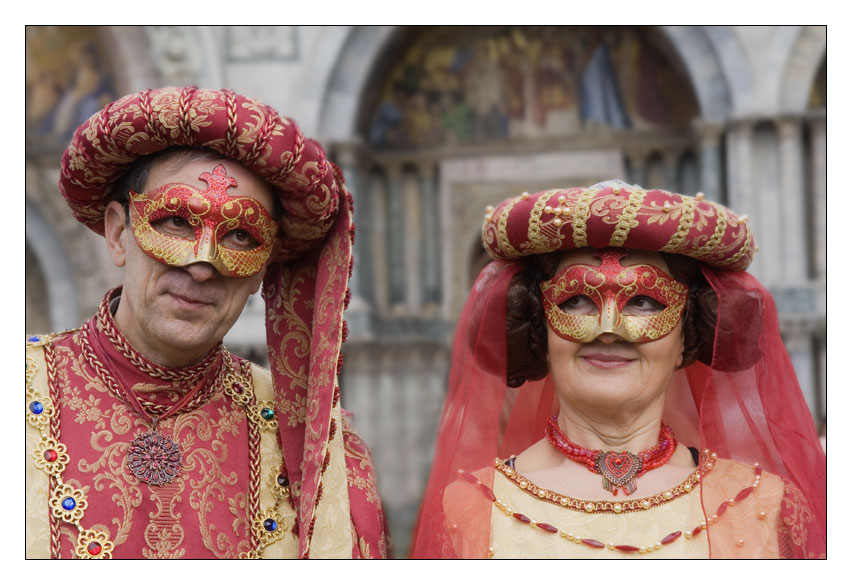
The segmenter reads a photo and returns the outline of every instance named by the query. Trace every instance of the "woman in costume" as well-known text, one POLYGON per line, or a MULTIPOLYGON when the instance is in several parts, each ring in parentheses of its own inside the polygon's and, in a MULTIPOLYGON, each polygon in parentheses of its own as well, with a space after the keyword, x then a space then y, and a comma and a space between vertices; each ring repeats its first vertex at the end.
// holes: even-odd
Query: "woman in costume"
POLYGON ((776 311, 770 294, 746 271, 757 248, 746 219, 700 195, 692 197, 610 181, 590 187, 521 194, 487 211, 482 241, 494 261, 482 271, 463 310, 454 344, 450 387, 438 435, 435 458, 410 553, 417 558, 778 558, 817 558, 825 555, 825 457, 778 331, 776 311))

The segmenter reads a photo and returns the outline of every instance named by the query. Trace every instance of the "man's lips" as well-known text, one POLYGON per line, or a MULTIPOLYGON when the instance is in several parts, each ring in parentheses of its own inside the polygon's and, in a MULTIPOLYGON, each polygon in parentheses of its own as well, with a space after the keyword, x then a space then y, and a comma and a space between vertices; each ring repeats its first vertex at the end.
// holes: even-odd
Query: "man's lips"
POLYGON ((181 293, 170 292, 169 295, 173 297, 179 304, 187 306, 191 308, 196 308, 214 304, 208 300, 203 298, 181 293))

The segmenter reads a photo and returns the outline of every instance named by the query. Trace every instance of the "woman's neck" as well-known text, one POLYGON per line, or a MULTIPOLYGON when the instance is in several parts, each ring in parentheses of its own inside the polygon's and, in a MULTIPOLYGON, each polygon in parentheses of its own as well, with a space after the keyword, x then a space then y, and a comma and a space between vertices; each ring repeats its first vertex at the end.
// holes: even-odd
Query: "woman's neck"
POLYGON ((605 451, 628 451, 635 454, 650 448, 657 444, 662 420, 663 402, 652 404, 638 412, 622 411, 616 416, 603 417, 593 414, 589 414, 561 402, 558 420, 559 427, 569 439, 587 449, 599 449, 605 451))

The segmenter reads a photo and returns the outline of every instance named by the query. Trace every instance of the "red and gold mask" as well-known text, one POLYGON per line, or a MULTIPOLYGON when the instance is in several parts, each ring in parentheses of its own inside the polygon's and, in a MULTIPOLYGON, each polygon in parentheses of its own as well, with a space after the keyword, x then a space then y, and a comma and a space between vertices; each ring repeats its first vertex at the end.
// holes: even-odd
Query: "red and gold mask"
POLYGON ((227 188, 237 186, 237 180, 227 175, 224 165, 215 166, 212 173, 205 172, 198 178, 209 183, 206 190, 180 183, 169 183, 143 195, 130 191, 131 226, 134 237, 142 250, 153 259, 172 266, 184 266, 199 262, 211 263, 222 275, 232 277, 247 277, 257 274, 265 265, 273 250, 278 235, 278 225, 259 201, 250 197, 231 196, 225 193, 227 188))
POLYGON ((606 250, 593 253, 601 258, 601 266, 573 264, 558 272, 551 280, 540 283, 545 315, 550 326, 560 337, 577 342, 591 342, 603 333, 613 333, 628 341, 639 343, 657 340, 674 330, 683 314, 688 296, 688 287, 657 267, 645 264, 622 266, 619 260, 628 254, 623 250, 606 250))

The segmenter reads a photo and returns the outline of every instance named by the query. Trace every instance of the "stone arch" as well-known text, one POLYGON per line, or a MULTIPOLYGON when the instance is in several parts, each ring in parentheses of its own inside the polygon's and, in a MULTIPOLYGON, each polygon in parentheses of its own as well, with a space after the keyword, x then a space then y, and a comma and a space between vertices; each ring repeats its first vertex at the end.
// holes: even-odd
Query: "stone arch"
MULTIPOLYGON (((318 45, 324 47, 315 60, 318 65, 326 64, 323 71, 304 89, 303 102, 307 130, 313 126, 324 140, 346 141, 356 139, 363 104, 369 100, 361 98, 369 94, 373 74, 390 48, 403 39, 406 27, 394 26, 356 26, 349 28, 335 27, 325 34, 318 45), (320 106, 310 106, 311 102, 320 106)), ((698 102, 702 118, 709 121, 722 121, 729 117, 735 109, 732 87, 747 87, 750 77, 743 51, 730 27, 709 27, 710 32, 703 27, 687 26, 663 26, 658 29, 672 48, 686 70, 698 102), (720 48, 737 45, 737 52, 742 58, 726 57, 724 64, 720 58, 720 48)))
POLYGON ((44 293, 44 301, 49 311, 49 322, 51 330, 59 331, 78 326, 78 307, 71 260, 66 253, 66 249, 36 206, 27 201, 25 205, 25 244, 27 249, 35 258, 37 266, 32 268, 39 270, 45 277, 43 282, 46 289, 44 293))
MULTIPOLYGON (((692 83, 703 119, 707 121, 722 121, 728 118, 736 108, 734 100, 738 92, 732 91, 732 87, 747 87, 750 79, 746 60, 719 56, 726 54, 718 49, 724 45, 737 46, 739 42, 734 39, 729 27, 716 27, 676 26, 664 26, 660 29, 682 61, 692 83)), ((738 47, 736 53, 742 53, 742 48, 738 47)))
POLYGON ((824 26, 807 26, 801 28, 797 37, 792 45, 780 82, 779 93, 779 106, 782 112, 800 112, 807 109, 808 96, 815 77, 826 56, 826 31, 824 26))

